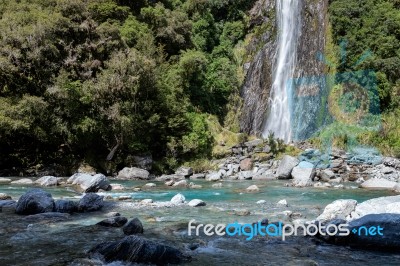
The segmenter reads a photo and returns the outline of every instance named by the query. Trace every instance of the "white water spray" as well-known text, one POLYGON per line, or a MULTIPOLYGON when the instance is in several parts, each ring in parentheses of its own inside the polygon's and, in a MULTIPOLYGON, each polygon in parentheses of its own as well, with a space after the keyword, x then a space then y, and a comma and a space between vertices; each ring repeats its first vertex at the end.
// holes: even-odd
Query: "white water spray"
POLYGON ((298 40, 300 33, 301 25, 300 14, 301 4, 299 0, 276 0, 276 6, 278 25, 279 38, 278 41, 278 51, 274 75, 274 79, 269 100, 269 111, 264 125, 263 136, 265 139, 271 130, 275 135, 275 137, 282 139, 286 142, 291 141, 291 133, 289 101, 292 90, 292 85, 290 81, 293 77, 296 61, 296 52, 298 40))

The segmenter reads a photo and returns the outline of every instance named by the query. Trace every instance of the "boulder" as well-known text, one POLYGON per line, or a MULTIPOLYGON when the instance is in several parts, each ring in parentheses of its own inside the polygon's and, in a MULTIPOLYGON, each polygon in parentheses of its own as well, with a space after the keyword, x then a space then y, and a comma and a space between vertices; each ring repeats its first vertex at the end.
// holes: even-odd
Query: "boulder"
POLYGON ((0 201, 7 200, 12 200, 11 196, 8 195, 4 193, 0 193, 0 201))
POLYGON ((103 196, 100 196, 94 193, 87 193, 82 197, 78 203, 78 211, 81 212, 90 212, 100 210, 104 205, 103 196))
POLYGON ((200 179, 204 179, 205 178, 205 174, 201 173, 197 174, 194 174, 190 176, 190 179, 195 179, 193 180, 200 179))
POLYGON ((314 178, 315 174, 315 169, 313 164, 305 161, 304 161, 300 163, 295 167, 294 167, 291 173, 291 174, 293 178, 293 185, 297 187, 302 187, 311 186, 313 185, 312 180, 314 178))
POLYGON ((77 212, 78 210, 77 202, 76 202, 69 200, 59 200, 55 201, 55 206, 54 210, 57 212, 64 213, 70 213, 77 212))
POLYGON ((203 201, 199 199, 194 199, 192 200, 187 204, 192 207, 206 206, 206 203, 203 201))
POLYGON ((145 187, 150 188, 156 187, 156 184, 154 183, 147 183, 143 186, 145 187))
POLYGON ((155 181, 163 181, 161 182, 169 181, 184 180, 185 178, 186 177, 182 175, 178 175, 172 174, 174 175, 163 175, 155 178, 155 181))
MULTIPOLYGON (((369 214, 350 222, 347 227, 350 233, 349 235, 343 236, 336 235, 335 236, 321 238, 330 243, 344 245, 360 249, 368 249, 376 251, 394 252, 398 252, 400 245, 400 233, 398 229, 400 222, 400 214, 385 213, 381 214, 369 214)), ((341 224, 346 223, 343 220, 341 224)))
POLYGON ((76 173, 67 180, 67 183, 72 183, 72 185, 76 185, 85 193, 93 192, 97 192, 101 189, 106 191, 111 190, 110 182, 109 181, 105 175, 101 174, 97 174, 93 176, 88 174, 80 173, 76 173))
POLYGON ((297 166, 299 164, 299 160, 296 158, 288 155, 284 155, 282 159, 276 172, 277 178, 280 179, 290 179, 293 168, 297 166))
POLYGON ((110 183, 111 189, 112 190, 125 190, 125 187, 123 185, 115 183, 111 184, 110 183))
POLYGON ((138 218, 135 218, 130 221, 123 227, 123 231, 125 235, 132 235, 139 234, 143 234, 144 231, 143 226, 141 222, 138 218))
POLYGON ((321 171, 320 176, 321 181, 328 182, 335 177, 335 173, 331 170, 329 169, 325 169, 321 171))
POLYGON ((187 181, 185 180, 181 180, 176 182, 173 184, 173 187, 187 187, 188 185, 187 181))
POLYGON ((182 166, 178 168, 175 172, 176 175, 182 175, 186 177, 188 177, 192 175, 193 175, 193 168, 189 167, 182 166))
POLYGON ((288 207, 288 203, 287 203, 286 199, 285 199, 278 201, 277 205, 279 206, 288 207))
POLYGON ((33 189, 29 190, 19 198, 16 208, 16 214, 35 214, 48 212, 52 212, 54 209, 54 201, 50 193, 46 192, 41 189, 33 189))
POLYGON ((254 175, 253 171, 249 171, 251 170, 247 171, 243 171, 239 172, 239 179, 242 180, 247 180, 252 179, 254 175))
POLYGON ((362 189, 363 188, 372 189, 384 189, 393 190, 398 184, 397 182, 391 181, 384 179, 375 178, 371 178, 361 184, 362 189))
POLYGON ((347 199, 339 199, 341 200, 337 200, 326 206, 322 214, 315 219, 322 222, 324 222, 329 221, 335 219, 346 219, 346 217, 352 213, 355 209, 357 204, 357 200, 347 199))
POLYGON ((248 158, 241 160, 240 163, 240 169, 243 171, 248 171, 252 169, 253 167, 253 163, 252 159, 248 158))
POLYGON ((12 181, 11 184, 16 185, 32 185, 33 183, 34 182, 30 179, 26 178, 24 178, 14 181, 12 181))
POLYGON ((347 218, 348 221, 354 220, 369 214, 380 214, 384 213, 393 212, 393 208, 394 208, 399 205, 396 204, 400 203, 400 195, 397 196, 381 197, 368 200, 358 204, 355 209, 347 218))
POLYGON ((190 261, 190 257, 184 254, 177 249, 150 241, 136 236, 128 236, 118 241, 101 243, 89 251, 89 256, 96 259, 100 253, 105 262, 122 261, 132 263, 153 264, 157 265, 174 264, 190 261))
POLYGON ((208 181, 219 181, 221 178, 221 173, 217 172, 212 172, 208 174, 207 174, 205 179, 208 181))
POLYGON ((252 185, 247 188, 246 189, 247 192, 258 192, 259 190, 258 186, 254 185, 252 185))
POLYGON ((124 226, 127 222, 128 221, 127 218, 119 216, 115 216, 103 220, 96 224, 98 225, 106 227, 120 227, 124 226))
POLYGON ((12 180, 8 178, 6 178, 0 177, 0 184, 6 184, 11 183, 12 180))
POLYGON ((185 197, 181 194, 180 193, 176 195, 171 199, 171 202, 174 204, 181 204, 185 202, 185 197))
POLYGON ((144 180, 146 180, 150 179, 150 175, 148 171, 146 170, 134 167, 128 168, 130 167, 126 167, 119 171, 117 178, 122 179, 144 180))
POLYGON ((57 177, 51 176, 43 176, 35 181, 35 183, 41 186, 56 186, 58 185, 58 181, 57 177))

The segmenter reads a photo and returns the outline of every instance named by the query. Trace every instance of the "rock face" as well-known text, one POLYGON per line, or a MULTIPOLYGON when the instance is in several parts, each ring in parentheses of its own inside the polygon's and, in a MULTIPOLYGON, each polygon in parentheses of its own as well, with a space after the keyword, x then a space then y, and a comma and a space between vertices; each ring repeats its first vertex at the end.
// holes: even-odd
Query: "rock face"
POLYGON ((93 192, 97 192, 101 189, 106 191, 111 190, 110 182, 109 181, 105 175, 101 174, 97 174, 93 176, 88 174, 80 173, 76 173, 67 180, 67 183, 71 183, 72 185, 76 185, 85 193, 93 192))
POLYGON ((142 180, 146 180, 150 179, 149 174, 150 173, 146 170, 134 167, 128 168, 127 166, 120 171, 119 172, 117 178, 122 179, 133 179, 133 180, 137 179, 142 180))
POLYGON ((121 227, 127 223, 127 218, 119 216, 114 216, 116 217, 111 217, 103 220, 96 224, 98 225, 108 227, 121 227))
MULTIPOLYGON (((346 219, 350 221, 364 216, 370 214, 380 214, 385 213, 392 212, 396 211, 394 209, 400 202, 400 194, 399 196, 395 196, 375 198, 370 200, 365 201, 357 205, 355 209, 350 215, 350 216, 346 219)), ((400 211, 399 209, 397 212, 400 211)))
POLYGON ((312 180, 314 178, 315 174, 315 170, 314 165, 308 162, 302 161, 298 166, 294 167, 291 173, 291 174, 293 178, 293 182, 294 186, 301 187, 311 186, 313 185, 312 180))
POLYGON ((125 235, 132 235, 139 234, 143 234, 144 228, 143 230, 143 226, 141 222, 138 218, 135 218, 130 221, 123 227, 123 231, 125 235))
POLYGON ((391 181, 384 179, 372 178, 362 183, 361 186, 362 188, 375 189, 384 189, 393 190, 398 184, 397 182, 391 181))
POLYGON ((53 176, 44 176, 35 181, 35 183, 40 185, 41 186, 57 186, 58 182, 57 178, 53 176))
MULTIPOLYGON (((293 100, 292 114, 309 114, 306 116, 293 116, 294 122, 291 124, 297 126, 292 129, 294 138, 303 139, 314 133, 318 126, 318 122, 315 118, 320 111, 327 112, 327 105, 322 101, 326 86, 320 85, 325 82, 319 79, 312 83, 307 77, 317 77, 323 73, 325 65, 321 60, 316 60, 316 55, 320 52, 324 52, 325 48, 325 36, 328 19, 327 14, 328 0, 320 1, 302 1, 302 6, 299 17, 301 20, 293 23, 301 23, 301 33, 298 39, 296 64, 294 77, 305 77, 299 81, 310 82, 313 86, 307 90, 307 96, 300 99, 294 95, 293 100), (303 120, 303 124, 298 122, 303 120)), ((265 118, 268 111, 268 99, 273 81, 275 64, 276 65, 278 51, 277 40, 277 22, 275 13, 276 1, 264 0, 258 0, 250 12, 249 18, 251 25, 265 25, 267 30, 263 31, 260 37, 254 38, 246 48, 250 52, 255 55, 247 69, 244 84, 241 91, 241 95, 243 99, 243 106, 241 110, 240 127, 242 131, 251 135, 262 135, 265 118)))
POLYGON ((163 245, 135 236, 127 236, 121 240, 113 242, 107 242, 100 244, 88 252, 91 257, 96 257, 96 254, 100 254, 106 262, 120 261, 149 264, 148 263, 159 265, 172 264, 176 264, 190 260, 190 257, 184 254, 177 249, 163 245))
POLYGON ((52 212, 54 208, 54 201, 50 193, 44 191, 40 189, 31 189, 21 196, 17 203, 16 210, 16 214, 26 214, 24 215, 43 213, 48 212, 52 212))
POLYGON ((189 206, 194 207, 206 206, 206 203, 203 201, 199 199, 195 199, 191 200, 188 204, 189 206))
POLYGON ((94 193, 89 193, 87 194, 81 198, 78 204, 78 211, 81 212, 90 212, 99 210, 104 206, 103 197, 104 196, 100 196, 94 193))
POLYGON ((53 209, 57 212, 64 213, 70 213, 77 212, 78 210, 77 202, 72 201, 68 200, 57 200, 55 203, 55 209, 53 209))
POLYGON ((339 199, 341 200, 337 200, 326 206, 323 212, 320 216, 318 216, 316 220, 323 222, 329 221, 335 219, 343 219, 343 220, 355 210, 357 204, 357 200, 347 199, 339 199))
POLYGON ((276 174, 278 179, 288 179, 291 177, 291 173, 294 167, 296 167, 299 163, 298 159, 288 155, 284 155, 282 159, 277 170, 276 174))

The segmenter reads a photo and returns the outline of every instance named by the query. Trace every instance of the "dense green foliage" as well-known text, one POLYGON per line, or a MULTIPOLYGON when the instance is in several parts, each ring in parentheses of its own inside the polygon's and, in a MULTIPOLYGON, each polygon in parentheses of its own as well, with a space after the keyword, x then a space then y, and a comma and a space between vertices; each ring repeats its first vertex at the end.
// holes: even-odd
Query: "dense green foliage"
POLYGON ((131 156, 149 153, 164 166, 174 167, 182 161, 210 155, 213 143, 208 127, 207 114, 216 115, 222 122, 227 110, 228 98, 233 91, 238 91, 240 85, 232 50, 245 33, 244 16, 255 1, 247 0, 165 0, 161 1, 91 0, 0 0, 0 149, 2 153, 0 169, 12 167, 23 168, 52 163, 74 166, 84 161, 104 170, 115 170, 130 163, 131 156))

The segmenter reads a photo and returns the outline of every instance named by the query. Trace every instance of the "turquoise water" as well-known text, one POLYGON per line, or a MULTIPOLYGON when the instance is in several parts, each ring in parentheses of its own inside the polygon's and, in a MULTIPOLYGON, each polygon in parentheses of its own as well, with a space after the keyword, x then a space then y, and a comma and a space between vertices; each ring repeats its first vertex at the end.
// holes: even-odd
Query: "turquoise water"
MULTIPOLYGON (((272 221, 289 222, 293 220, 283 212, 288 211, 298 213, 301 219, 310 220, 318 216, 326 205, 337 199, 344 198, 352 198, 360 202, 375 197, 393 195, 385 191, 370 191, 357 188, 352 184, 347 184, 345 189, 328 189, 284 187, 284 181, 266 181, 262 182, 246 181, 242 182, 236 181, 223 182, 222 188, 212 188, 213 183, 197 180, 193 182, 204 187, 200 189, 178 188, 168 187, 158 181, 155 188, 143 188, 146 182, 113 180, 112 183, 120 183, 129 189, 125 191, 99 193, 106 196, 110 195, 116 198, 122 195, 130 195, 134 199, 130 201, 109 200, 102 211, 85 214, 73 214, 67 221, 48 223, 35 223, 31 225, 19 215, 0 213, 0 234, 3 238, 0 242, 0 265, 26 265, 26 260, 31 265, 88 265, 84 259, 86 256, 85 252, 98 243, 119 239, 124 236, 120 228, 102 228, 94 225, 105 218, 105 214, 110 211, 117 211, 127 218, 139 217, 145 227, 145 237, 156 241, 175 246, 190 253, 195 259, 190 265, 313 265, 332 265, 345 264, 351 259, 352 265, 374 265, 383 262, 385 266, 395 262, 400 266, 400 257, 396 255, 381 254, 374 252, 356 251, 345 248, 316 243, 313 239, 302 237, 293 238, 286 242, 276 239, 255 239, 249 242, 242 239, 207 237, 188 237, 187 232, 187 224, 192 218, 201 223, 231 223, 237 221, 241 223, 255 222, 265 217, 272 221), (195 198, 203 199, 208 205, 204 207, 194 208, 186 205, 163 207, 158 204, 143 205, 138 201, 149 198, 156 202, 168 201, 178 193, 182 193, 188 201, 195 198), (261 190, 257 193, 248 193, 244 190, 255 183, 261 190), (287 199, 288 207, 277 206, 276 203, 282 199, 287 199), (199 243, 199 248, 191 252, 186 245, 199 243), (249 215, 241 216, 236 213, 242 210, 250 211, 249 215), (265 200, 266 204, 255 204, 260 200, 265 200), (142 191, 135 192, 134 188, 142 187, 142 191)), ((56 188, 44 188, 56 198, 68 198, 77 200, 81 195, 69 187, 58 187, 56 188)), ((32 186, 20 186, 0 185, 0 193, 6 193, 16 199, 32 186)))

